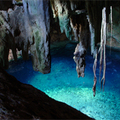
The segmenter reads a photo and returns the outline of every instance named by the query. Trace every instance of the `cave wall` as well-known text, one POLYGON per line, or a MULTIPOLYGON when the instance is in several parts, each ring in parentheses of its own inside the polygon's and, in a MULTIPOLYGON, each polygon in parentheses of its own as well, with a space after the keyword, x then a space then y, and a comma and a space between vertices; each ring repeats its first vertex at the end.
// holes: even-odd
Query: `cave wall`
POLYGON ((12 49, 13 55, 15 60, 17 59, 16 52, 15 53, 16 49, 15 44, 15 40, 11 32, 11 28, 8 22, 9 18, 8 13, 5 11, 0 11, 0 66, 6 68, 8 68, 8 55, 9 49, 12 49))

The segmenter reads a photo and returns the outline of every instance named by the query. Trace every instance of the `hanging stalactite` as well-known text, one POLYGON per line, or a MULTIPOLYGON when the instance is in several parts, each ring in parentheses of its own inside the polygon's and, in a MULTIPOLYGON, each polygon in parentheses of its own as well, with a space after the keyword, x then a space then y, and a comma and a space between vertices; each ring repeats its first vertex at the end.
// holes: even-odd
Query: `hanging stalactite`
POLYGON ((70 22, 71 20, 72 30, 73 28, 75 38, 73 38, 77 40, 75 41, 79 41, 79 42, 76 47, 75 49, 74 56, 73 58, 76 64, 76 70, 79 78, 80 76, 83 77, 84 77, 85 65, 86 67, 85 61, 85 57, 87 49, 87 45, 89 38, 89 26, 86 15, 85 13, 82 13, 78 15, 72 15, 71 18, 70 22))
POLYGON ((105 59, 103 60, 103 76, 101 80, 101 89, 102 89, 102 86, 103 86, 103 90, 104 90, 104 85, 105 85, 105 72, 106 72, 106 8, 103 8, 103 10, 102 10, 102 26, 101 26, 102 28, 101 28, 101 33, 102 35, 101 36, 102 36, 101 39, 104 39, 100 41, 103 41, 103 47, 101 51, 104 51, 104 53, 103 53, 104 55, 103 55, 103 59, 105 59), (103 84, 103 85, 102 85, 103 84))
POLYGON ((76 70, 79 78, 80 76, 83 77, 84 77, 84 72, 86 64, 85 65, 85 60, 86 48, 84 46, 80 40, 79 45, 78 43, 75 49, 74 56, 73 58, 76 64, 76 70))
POLYGON ((110 52, 111 54, 111 50, 112 40, 112 30, 113 26, 112 13, 112 6, 110 6, 110 16, 111 28, 111 33, 110 46, 110 52))
MULTIPOLYGON (((49 11, 50 7, 50 1, 48 0, 47 1, 43 0, 34 0, 36 1, 28 0, 23 0, 24 11, 25 19, 25 27, 27 28, 26 31, 26 41, 32 41, 32 45, 30 46, 31 56, 32 56, 33 68, 35 71, 39 71, 45 74, 50 72, 51 65, 50 62, 50 44, 49 46, 50 38, 50 15, 49 11)), ((26 48, 27 50, 27 47, 26 48)))
POLYGON ((105 79, 106 63, 106 8, 103 8, 102 13, 102 17, 101 32, 101 41, 99 49, 97 54, 96 55, 94 62, 93 68, 94 76, 94 82, 93 89, 94 95, 95 97, 96 87, 97 79, 96 74, 97 60, 98 55, 100 52, 100 70, 99 75, 101 75, 102 63, 102 58, 103 60, 103 76, 101 80, 101 90, 103 85, 103 89, 104 91, 105 79))
POLYGON ((69 13, 70 15, 69 11, 70 13, 70 2, 69 1, 59 0, 51 0, 51 4, 53 13, 53 17, 56 18, 58 17, 59 21, 59 25, 60 27, 61 33, 65 32, 66 36, 69 40, 72 40, 72 37, 70 24, 69 13))
POLYGON ((87 18, 89 23, 90 37, 90 43, 91 51, 91 55, 93 55, 94 59, 97 51, 97 48, 95 46, 95 30, 92 26, 91 22, 90 21, 89 15, 87 15, 87 18))

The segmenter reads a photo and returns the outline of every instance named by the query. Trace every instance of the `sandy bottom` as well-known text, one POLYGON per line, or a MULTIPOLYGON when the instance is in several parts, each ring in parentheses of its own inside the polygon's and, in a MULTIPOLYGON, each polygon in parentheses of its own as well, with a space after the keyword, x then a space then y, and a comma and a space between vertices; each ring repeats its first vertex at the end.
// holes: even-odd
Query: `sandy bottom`
MULTIPOLYGON (((11 62, 10 64, 10 68, 6 71, 10 74, 14 76, 20 81, 24 83, 30 84, 46 93, 49 96, 55 99, 56 100, 63 102, 73 107, 89 116, 94 118, 97 120, 119 120, 120 118, 120 52, 114 51, 112 51, 110 55, 109 51, 108 49, 107 56, 107 61, 106 82, 104 92, 100 89, 99 79, 97 85, 97 90, 96 95, 94 98, 93 95, 92 89, 93 83, 93 73, 92 69, 93 63, 93 59, 89 52, 88 54, 87 52, 86 58, 86 62, 85 77, 83 78, 78 78, 77 75, 76 70, 76 66, 73 59, 73 54, 75 46, 75 44, 70 44, 70 43, 60 49, 55 49, 55 54, 53 49, 52 51, 52 58, 51 69, 51 73, 47 74, 46 75, 38 72, 33 71, 32 67, 32 63, 31 60, 25 61, 21 59, 18 60, 18 62, 11 62)), ((97 75, 99 78, 99 67, 97 69, 97 75)), ((98 65, 99 66, 99 62, 98 65)))

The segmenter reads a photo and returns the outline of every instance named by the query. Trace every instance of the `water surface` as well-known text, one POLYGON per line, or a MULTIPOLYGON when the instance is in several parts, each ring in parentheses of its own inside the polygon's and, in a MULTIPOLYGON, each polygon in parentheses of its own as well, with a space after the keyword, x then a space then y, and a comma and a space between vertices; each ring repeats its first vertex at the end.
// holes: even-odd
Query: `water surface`
MULTIPOLYGON (((92 69, 93 63, 93 57, 89 54, 91 53, 87 52, 86 59, 86 63, 85 76, 84 78, 80 77, 80 78, 77 77, 76 66, 73 59, 73 54, 76 44, 75 44, 70 43, 65 46, 61 48, 52 50, 51 65, 51 73, 47 74, 41 74, 43 73, 33 71, 31 59, 27 61, 22 61, 24 60, 20 59, 16 62, 11 62, 10 65, 9 69, 6 71, 10 74, 14 76, 20 81, 23 83, 30 84, 46 93, 49 96, 59 101, 64 102, 69 105, 86 114, 91 117, 93 117, 97 120, 119 120, 120 118, 120 51, 113 50, 112 49, 111 54, 109 50, 107 50, 107 61, 106 76, 106 80, 104 92, 100 89, 99 79, 97 85, 96 95, 94 98, 93 95, 92 89, 93 83, 93 73, 92 69)), ((97 77, 99 77, 99 67, 97 67, 97 77)), ((98 64, 99 66, 99 61, 98 64)))

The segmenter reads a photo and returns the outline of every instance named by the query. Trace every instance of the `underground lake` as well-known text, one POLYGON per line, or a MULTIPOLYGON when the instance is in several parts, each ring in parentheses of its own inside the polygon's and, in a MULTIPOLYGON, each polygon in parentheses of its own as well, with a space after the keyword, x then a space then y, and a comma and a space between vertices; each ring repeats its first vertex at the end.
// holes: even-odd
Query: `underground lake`
POLYGON ((120 116, 120 51, 113 49, 107 48, 106 63, 106 78, 104 90, 105 91, 101 90, 99 80, 99 62, 98 60, 97 71, 97 82, 96 95, 94 98, 92 89, 93 85, 94 74, 93 73, 93 64, 94 60, 88 49, 85 59, 86 64, 85 73, 85 77, 81 78, 83 77, 78 78, 76 70, 76 65, 73 59, 73 55, 76 44, 74 43, 69 43, 64 46, 51 50, 51 72, 48 74, 43 74, 39 72, 35 72, 32 67, 32 65, 31 56, 28 61, 23 61, 21 57, 17 62, 10 61, 8 70, 5 70, 10 74, 16 77, 20 82, 24 83, 29 84, 42 91, 55 100, 63 102, 69 105, 87 115, 98 120, 119 120, 120 116))

